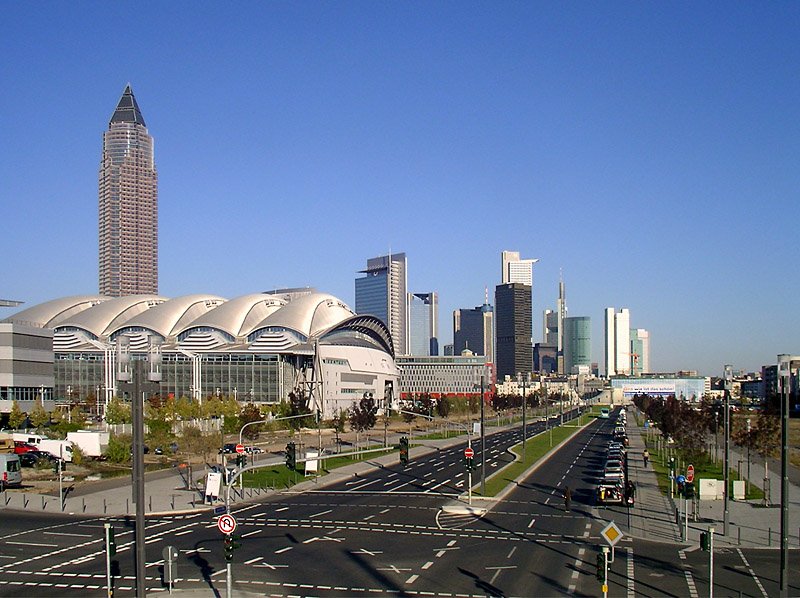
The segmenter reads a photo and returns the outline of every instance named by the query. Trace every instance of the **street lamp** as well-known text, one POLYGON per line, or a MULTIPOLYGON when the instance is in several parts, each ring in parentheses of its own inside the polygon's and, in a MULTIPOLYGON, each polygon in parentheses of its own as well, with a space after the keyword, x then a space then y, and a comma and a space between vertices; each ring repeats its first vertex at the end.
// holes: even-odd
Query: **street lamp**
POLYGON ((791 380, 791 356, 786 354, 780 354, 778 358, 778 377, 781 405, 781 518, 780 522, 781 538, 780 561, 780 597, 784 598, 788 596, 788 510, 789 498, 788 493, 789 489, 788 470, 788 449, 789 395, 791 380))
POLYGON ((525 463, 526 451, 526 439, 527 435, 526 422, 526 384, 525 386, 526 380, 530 386, 531 378, 531 373, 529 371, 524 378, 522 373, 517 373, 517 383, 522 385, 522 462, 525 463))
POLYGON ((729 452, 730 428, 730 399, 732 379, 732 365, 724 365, 724 372, 725 387, 724 394, 724 412, 723 416, 724 428, 724 487, 723 497, 724 501, 723 524, 723 533, 727 538, 729 534, 729 452))

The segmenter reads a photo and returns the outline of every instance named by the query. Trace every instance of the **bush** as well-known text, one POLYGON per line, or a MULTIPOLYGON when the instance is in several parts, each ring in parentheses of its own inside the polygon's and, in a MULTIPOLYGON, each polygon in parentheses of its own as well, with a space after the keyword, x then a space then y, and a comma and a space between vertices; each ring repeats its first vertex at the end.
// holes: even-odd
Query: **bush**
POLYGON ((81 465, 85 460, 85 456, 82 450, 77 445, 73 444, 72 457, 72 463, 76 465, 81 465))
POLYGON ((131 460, 131 444, 132 440, 131 435, 123 434, 116 436, 111 436, 110 438, 106 455, 108 460, 114 463, 125 463, 131 460))

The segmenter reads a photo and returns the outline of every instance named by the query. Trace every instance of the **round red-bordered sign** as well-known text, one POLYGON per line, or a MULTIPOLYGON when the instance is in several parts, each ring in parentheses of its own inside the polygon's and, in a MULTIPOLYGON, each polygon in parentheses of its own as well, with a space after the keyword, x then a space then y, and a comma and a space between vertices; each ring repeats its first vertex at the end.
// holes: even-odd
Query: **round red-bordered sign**
POLYGON ((686 481, 689 483, 693 483, 694 475, 694 469, 693 465, 689 464, 687 468, 686 477, 686 481))
POLYGON ((225 514, 220 516, 217 522, 218 529, 223 533, 228 534, 232 533, 237 527, 237 523, 235 519, 231 514, 225 514))
POLYGON ((474 451, 472 448, 468 447, 464 450, 464 456, 467 458, 473 458, 474 456, 474 451))
POLYGON ((235 445, 235 449, 236 453, 241 454, 245 453, 245 449, 244 445, 240 444, 235 445))

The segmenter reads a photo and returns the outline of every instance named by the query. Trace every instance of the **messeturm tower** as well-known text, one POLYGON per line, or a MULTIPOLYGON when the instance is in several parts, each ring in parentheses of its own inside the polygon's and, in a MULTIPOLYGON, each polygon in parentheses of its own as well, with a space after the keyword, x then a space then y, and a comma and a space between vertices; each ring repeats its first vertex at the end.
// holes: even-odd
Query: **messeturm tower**
POLYGON ((158 293, 158 194, 157 173, 154 161, 153 138, 149 135, 141 112, 129 84, 125 89, 110 120, 108 130, 104 132, 102 158, 99 173, 99 291, 101 295, 116 296, 158 293))

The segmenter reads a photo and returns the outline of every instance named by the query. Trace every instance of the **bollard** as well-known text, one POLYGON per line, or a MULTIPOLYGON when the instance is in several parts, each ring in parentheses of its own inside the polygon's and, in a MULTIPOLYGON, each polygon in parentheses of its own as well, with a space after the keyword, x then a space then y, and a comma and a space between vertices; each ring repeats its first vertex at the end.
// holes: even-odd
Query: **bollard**
POLYGON ((129 500, 131 499, 126 498, 126 514, 129 514, 129 500))
POLYGON ((737 527, 738 537, 738 545, 741 545, 741 528, 739 527, 737 527))
POLYGON ((27 496, 27 494, 23 494, 23 504, 24 508, 28 508, 27 507, 29 500, 27 496))
POLYGON ((149 496, 149 500, 148 502, 149 506, 148 510, 151 512, 153 511, 152 504, 152 495, 149 496))
POLYGON ((103 500, 103 513, 106 514, 107 514, 107 505, 105 497, 103 500))
POLYGON ((46 509, 45 508, 46 502, 45 503, 45 498, 42 494, 41 498, 42 504, 42 510, 46 509))
POLYGON ((82 512, 84 512, 85 514, 86 510, 85 498, 86 497, 82 498, 82 512))
POLYGON ((175 496, 173 493, 171 496, 171 509, 174 510, 175 508, 175 496))
POLYGON ((770 547, 772 546, 771 535, 772 535, 771 526, 768 530, 768 546, 770 547))

